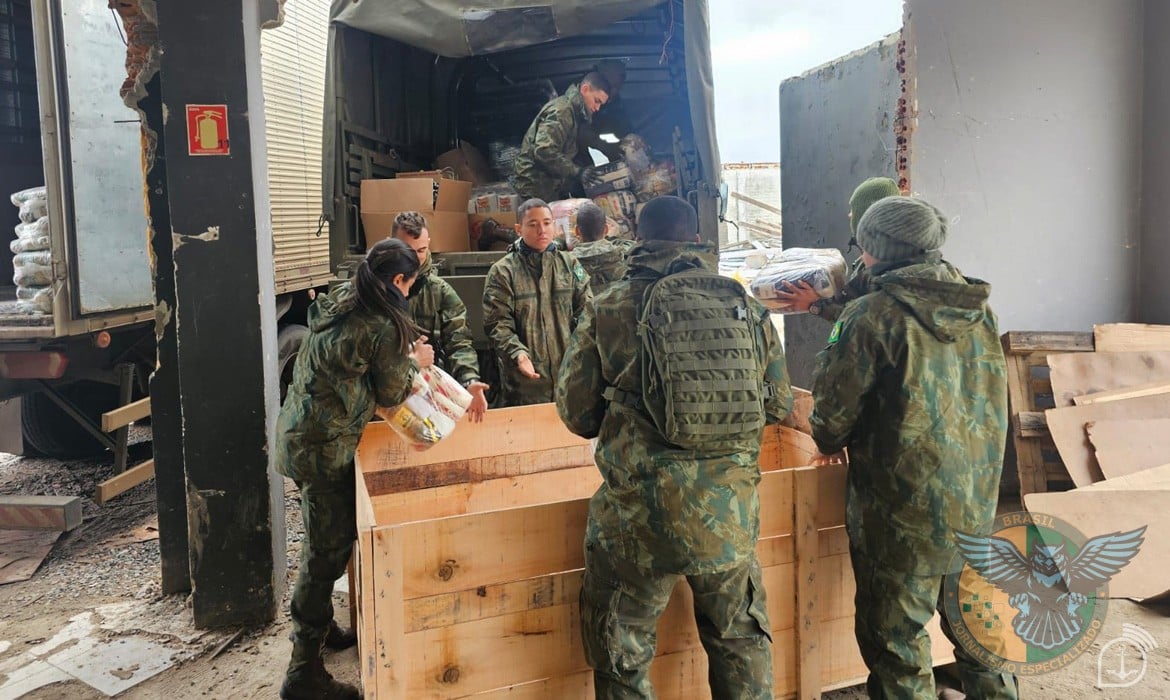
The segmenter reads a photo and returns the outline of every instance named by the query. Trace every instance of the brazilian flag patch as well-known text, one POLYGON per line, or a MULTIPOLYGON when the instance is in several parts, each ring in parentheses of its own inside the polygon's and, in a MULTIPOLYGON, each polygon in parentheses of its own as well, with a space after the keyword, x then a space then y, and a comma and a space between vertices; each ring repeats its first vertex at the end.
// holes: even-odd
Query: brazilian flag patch
POLYGON ((573 272, 576 277, 579 281, 584 281, 585 277, 585 272, 582 265, 578 262, 573 265, 573 272))
POLYGON ((840 338, 842 329, 842 323, 838 320, 833 327, 828 339, 828 343, 831 344, 837 343, 840 338))

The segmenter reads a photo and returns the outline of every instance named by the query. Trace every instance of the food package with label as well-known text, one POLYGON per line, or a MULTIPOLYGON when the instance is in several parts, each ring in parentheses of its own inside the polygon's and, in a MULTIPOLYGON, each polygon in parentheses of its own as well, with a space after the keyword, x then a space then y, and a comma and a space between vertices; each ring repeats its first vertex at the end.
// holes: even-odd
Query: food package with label
POLYGON ((378 413, 403 440, 417 448, 425 449, 436 444, 450 435, 465 414, 472 401, 472 396, 466 389, 442 369, 433 366, 419 371, 415 376, 410 395, 400 406, 389 409, 378 409, 378 413))
POLYGON ((632 239, 635 231, 635 213, 637 206, 637 201, 633 193, 627 190, 621 190, 594 197, 593 201, 605 214, 608 219, 616 224, 617 229, 613 234, 632 239))
POLYGON ((787 285, 795 285, 800 282, 808 283, 822 298, 830 298, 843 289, 847 278, 847 267, 843 255, 836 249, 793 248, 783 251, 779 260, 759 270, 750 283, 751 293, 771 311, 784 314, 799 313, 790 304, 779 299, 779 295, 786 292, 787 285))
POLYGON ((582 183, 586 196, 593 198, 611 192, 631 189, 633 182, 630 167, 625 163, 620 161, 586 169, 582 176, 582 183))

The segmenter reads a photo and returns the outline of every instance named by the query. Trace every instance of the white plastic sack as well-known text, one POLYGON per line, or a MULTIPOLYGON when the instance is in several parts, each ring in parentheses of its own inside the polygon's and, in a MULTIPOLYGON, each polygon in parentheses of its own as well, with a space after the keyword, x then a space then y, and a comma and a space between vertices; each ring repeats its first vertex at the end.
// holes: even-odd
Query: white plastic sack
POLYGON ((18 286, 16 294, 18 302, 16 307, 20 312, 28 314, 52 314, 52 286, 28 287, 18 286))
POLYGON ((30 287, 46 286, 52 283, 51 253, 47 251, 30 252, 20 253, 14 256, 14 274, 13 281, 17 286, 30 287))
POLYGON ((19 207, 30 200, 37 199, 47 200, 47 191, 45 186, 30 188, 11 194, 10 199, 13 206, 19 207))
POLYGON ((784 250, 779 261, 761 269, 750 282, 751 293, 770 310, 781 313, 799 313, 787 303, 779 300, 779 295, 786 291, 786 285, 805 282, 812 286, 821 298, 829 298, 837 294, 846 284, 846 264, 843 256, 838 249, 796 249, 784 250))
POLYGON ((404 441, 423 449, 430 447, 449 436, 463 417, 472 401, 472 395, 447 373, 437 367, 432 367, 420 371, 415 377, 410 396, 401 405, 391 409, 379 409, 378 413, 404 441))
POLYGON ((50 235, 49 218, 41 218, 34 222, 17 224, 15 228, 15 232, 18 238, 30 238, 50 235))
POLYGON ((11 251, 15 254, 38 251, 49 251, 51 247, 51 242, 49 236, 40 236, 36 237, 24 238, 19 237, 13 240, 10 244, 11 251))
POLYGON ((20 205, 19 214, 20 220, 25 223, 32 223, 47 216, 47 199, 41 198, 29 200, 20 205))

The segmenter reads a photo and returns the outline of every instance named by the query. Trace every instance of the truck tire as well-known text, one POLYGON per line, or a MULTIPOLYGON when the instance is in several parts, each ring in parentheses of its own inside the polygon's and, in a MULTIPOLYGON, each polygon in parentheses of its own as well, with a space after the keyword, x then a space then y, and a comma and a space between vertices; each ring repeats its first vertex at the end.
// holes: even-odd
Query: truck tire
POLYGON ((282 405, 292 380, 295 361, 303 342, 308 336, 310 332, 307 327, 297 324, 289 324, 279 329, 278 336, 278 359, 280 390, 280 400, 282 405))
MULTIPOLYGON (((22 434, 26 445, 40 455, 62 460, 95 457, 105 453, 105 446, 66 413, 45 393, 39 392, 23 396, 21 402, 22 434)), ((96 382, 80 381, 57 389, 85 415, 100 426, 102 413, 112 410, 118 406, 118 387, 96 382)))

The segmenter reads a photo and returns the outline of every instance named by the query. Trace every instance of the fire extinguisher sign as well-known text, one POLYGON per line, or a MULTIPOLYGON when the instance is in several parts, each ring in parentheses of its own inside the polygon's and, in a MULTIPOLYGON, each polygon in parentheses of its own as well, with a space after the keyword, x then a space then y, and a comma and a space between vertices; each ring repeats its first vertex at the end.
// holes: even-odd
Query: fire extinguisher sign
POLYGON ((223 156, 230 155, 230 144, 228 132, 227 105, 195 105, 187 104, 186 109, 189 155, 194 156, 223 156))

